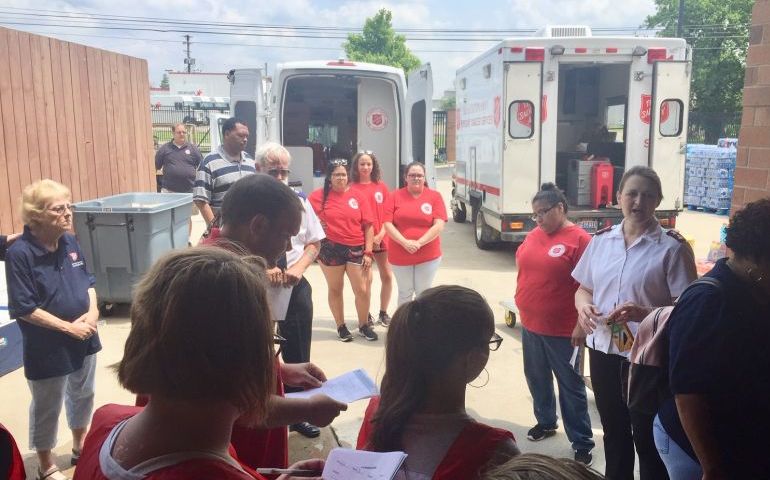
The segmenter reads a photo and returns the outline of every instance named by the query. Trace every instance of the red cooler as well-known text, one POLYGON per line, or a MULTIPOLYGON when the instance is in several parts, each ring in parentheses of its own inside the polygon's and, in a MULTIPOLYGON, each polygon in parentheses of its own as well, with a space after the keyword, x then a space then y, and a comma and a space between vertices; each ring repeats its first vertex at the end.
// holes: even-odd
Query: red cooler
POLYGON ((592 165, 591 186, 591 205, 594 209, 607 206, 612 204, 612 197, 614 169, 613 165, 609 162, 603 162, 592 165))

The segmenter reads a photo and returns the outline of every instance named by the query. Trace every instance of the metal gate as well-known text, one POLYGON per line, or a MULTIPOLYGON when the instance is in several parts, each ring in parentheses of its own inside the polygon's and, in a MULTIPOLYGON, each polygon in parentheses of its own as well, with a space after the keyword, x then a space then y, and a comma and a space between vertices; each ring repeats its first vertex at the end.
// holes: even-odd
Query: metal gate
POLYGON ((447 153, 446 149, 447 137, 447 111, 433 111, 433 146, 434 162, 438 164, 443 164, 447 162, 447 153))

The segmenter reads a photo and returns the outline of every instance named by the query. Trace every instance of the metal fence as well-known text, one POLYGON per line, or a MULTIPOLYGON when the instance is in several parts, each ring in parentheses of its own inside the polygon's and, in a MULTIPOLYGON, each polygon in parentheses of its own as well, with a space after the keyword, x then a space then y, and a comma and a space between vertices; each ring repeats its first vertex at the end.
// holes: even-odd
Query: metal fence
POLYGON ((433 134, 434 146, 433 150, 435 163, 446 163, 447 161, 446 149, 447 145, 447 111, 433 111, 433 134))
POLYGON ((180 109, 173 107, 154 107, 150 107, 153 129, 153 136, 156 145, 161 145, 171 140, 173 136, 171 128, 176 123, 185 123, 187 127, 189 141, 196 144, 203 153, 210 152, 209 115, 212 113, 227 113, 229 109, 197 109, 189 107, 184 107, 180 109))
POLYGON ((688 143, 716 144, 719 138, 737 138, 739 134, 741 122, 741 112, 727 113, 715 113, 691 111, 689 115, 688 135, 687 139, 688 143))

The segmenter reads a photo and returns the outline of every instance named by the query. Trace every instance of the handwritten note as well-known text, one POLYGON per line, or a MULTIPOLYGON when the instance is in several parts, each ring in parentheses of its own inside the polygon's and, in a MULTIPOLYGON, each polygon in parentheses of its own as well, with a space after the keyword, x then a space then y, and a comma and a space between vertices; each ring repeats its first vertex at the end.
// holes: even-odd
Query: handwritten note
POLYGON ((400 468, 407 456, 404 452, 374 452, 336 448, 331 451, 326 461, 322 476, 324 480, 392 480, 400 468))
POLYGON ((376 384, 363 369, 358 369, 328 380, 320 387, 299 392, 287 393, 285 396, 289 398, 306 398, 318 394, 325 394, 338 401, 345 403, 349 403, 358 400, 372 397, 378 394, 378 390, 376 384))

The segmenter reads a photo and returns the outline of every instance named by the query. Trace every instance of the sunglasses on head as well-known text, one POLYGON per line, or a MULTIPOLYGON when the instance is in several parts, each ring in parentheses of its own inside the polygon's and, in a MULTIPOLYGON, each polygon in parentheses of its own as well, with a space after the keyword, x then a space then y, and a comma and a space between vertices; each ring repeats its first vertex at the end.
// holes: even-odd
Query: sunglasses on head
POLYGON ((360 155, 370 155, 370 156, 374 154, 375 153, 371 150, 361 150, 357 153, 360 155))
POLYGON ((335 159, 330 161, 330 165, 337 167, 338 166, 346 166, 348 165, 348 161, 345 159, 335 159))

